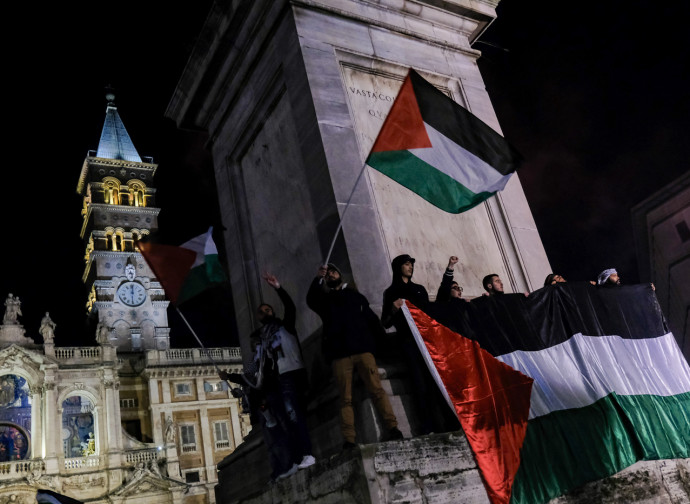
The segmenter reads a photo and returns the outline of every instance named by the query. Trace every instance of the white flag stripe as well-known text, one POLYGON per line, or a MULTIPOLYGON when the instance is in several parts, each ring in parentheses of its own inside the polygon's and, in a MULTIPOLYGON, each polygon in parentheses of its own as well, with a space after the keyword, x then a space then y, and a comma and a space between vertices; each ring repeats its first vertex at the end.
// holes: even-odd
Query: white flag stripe
POLYGON ((483 192, 495 192, 503 189, 512 174, 503 175, 485 161, 471 153, 447 138, 428 124, 424 123, 432 145, 431 148, 408 149, 410 153, 454 179, 476 194, 483 192))
POLYGON ((531 398, 530 419, 556 411, 587 406, 615 391, 618 395, 644 395, 669 396, 690 392, 690 368, 681 353, 675 339, 671 333, 651 339, 624 339, 618 336, 585 336, 579 333, 563 343, 540 351, 518 351, 496 357, 501 361, 535 379, 531 398))
POLYGON ((205 262, 205 255, 217 254, 217 248, 212 238, 212 226, 206 233, 199 235, 184 243, 179 247, 189 249, 197 254, 194 262, 192 268, 199 266, 205 262))

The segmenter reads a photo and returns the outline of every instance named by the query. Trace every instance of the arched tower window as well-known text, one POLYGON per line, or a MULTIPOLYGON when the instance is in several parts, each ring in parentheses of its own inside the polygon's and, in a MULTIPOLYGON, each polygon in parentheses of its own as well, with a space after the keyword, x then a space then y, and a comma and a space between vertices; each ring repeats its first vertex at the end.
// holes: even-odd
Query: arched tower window
POLYGON ((108 204, 119 205, 120 203, 120 181, 112 177, 105 177, 103 180, 104 203, 108 204))
POLYGON ((129 191, 129 201, 131 206, 146 207, 146 196, 145 198, 146 187, 143 183, 137 180, 131 180, 127 183, 129 191))
POLYGON ((112 235, 112 251, 125 251, 124 230, 120 228, 116 228, 112 235))

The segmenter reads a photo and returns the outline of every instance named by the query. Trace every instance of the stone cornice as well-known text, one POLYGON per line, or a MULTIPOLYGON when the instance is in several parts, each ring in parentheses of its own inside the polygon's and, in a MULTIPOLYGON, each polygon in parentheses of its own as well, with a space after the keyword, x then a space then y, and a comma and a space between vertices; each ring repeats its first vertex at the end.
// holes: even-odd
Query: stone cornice
POLYGON ((88 156, 84 160, 77 187, 77 193, 81 195, 83 192, 90 166, 100 166, 114 168, 135 169, 151 173, 151 177, 154 177, 158 165, 151 163, 139 163, 130 161, 118 160, 88 156))
MULTIPOLYGON (((148 366, 142 371, 142 376, 148 379, 155 378, 171 379, 184 378, 199 378, 214 377, 219 379, 216 369, 211 365, 198 365, 190 364, 186 366, 178 364, 177 365, 164 367, 154 367, 148 366)), ((243 367, 241 363, 236 363, 232 364, 226 363, 221 363, 234 372, 241 373, 243 367)))
POLYGON ((195 47, 164 115, 174 120, 179 127, 206 130, 213 137, 219 118, 231 115, 232 111, 226 109, 234 103, 234 95, 246 86, 247 73, 254 68, 254 60, 263 58, 258 52, 283 18, 287 9, 325 12, 335 17, 397 33, 444 49, 468 54, 476 58, 482 53, 469 46, 496 17, 495 8, 498 0, 407 0, 403 9, 403 2, 356 0, 257 0, 250 3, 215 3, 198 38, 195 47))
POLYGON ((91 209, 103 209, 108 210, 112 213, 117 213, 140 214, 157 216, 160 212, 161 209, 157 207, 140 207, 125 205, 114 205, 99 203, 91 203, 87 206, 91 209))

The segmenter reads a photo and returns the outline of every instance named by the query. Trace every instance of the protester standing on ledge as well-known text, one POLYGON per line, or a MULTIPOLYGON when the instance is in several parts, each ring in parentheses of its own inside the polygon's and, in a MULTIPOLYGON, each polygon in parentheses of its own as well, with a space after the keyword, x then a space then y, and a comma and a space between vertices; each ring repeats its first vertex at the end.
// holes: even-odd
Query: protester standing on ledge
POLYGON ((263 277, 269 285, 275 289, 284 306, 284 319, 276 317, 272 306, 263 302, 257 309, 257 317, 262 326, 250 335, 250 344, 255 352, 251 369, 245 372, 246 380, 224 372, 219 373, 221 379, 240 383, 244 382, 258 392, 252 396, 260 403, 254 405, 258 413, 272 469, 272 479, 279 480, 315 463, 306 422, 306 396, 308 389, 307 376, 295 327, 296 319, 296 307, 287 292, 281 287, 277 278, 266 272, 263 277))
POLYGON ((344 283, 340 270, 330 262, 327 266, 321 266, 309 289, 307 296, 307 305, 320 316, 323 326, 323 350, 327 359, 331 361, 333 373, 339 390, 341 405, 341 428, 344 439, 343 449, 354 448, 356 435, 352 395, 353 372, 356 370, 370 394, 388 432, 387 440, 403 439, 388 398, 381 384, 377 366, 374 356, 375 339, 383 330, 366 297, 344 283))
POLYGON ((482 281, 483 288, 487 291, 488 295, 500 295, 504 294, 503 282, 497 274, 489 274, 484 277, 482 281))
POLYGON ((606 287, 619 286, 621 281, 616 269, 611 268, 603 271, 598 275, 597 280, 597 285, 606 287))
POLYGON ((456 427, 457 419, 452 415, 436 384, 433 380, 401 309, 404 300, 410 301, 414 305, 424 311, 428 311, 429 307, 428 293, 424 287, 411 281, 414 271, 415 259, 406 254, 395 257, 391 263, 393 276, 392 283, 385 291, 383 297, 382 322, 386 329, 394 325, 397 335, 397 342, 402 351, 410 375, 417 412, 421 421, 421 434, 427 434, 433 432, 440 432, 456 427))
POLYGON ((266 273, 262 276, 266 282, 275 289, 284 307, 284 316, 282 320, 276 317, 272 306, 265 303, 259 306, 259 319, 263 327, 256 332, 262 333, 262 339, 270 342, 270 351, 275 359, 278 368, 280 389, 288 422, 288 432, 293 453, 293 458, 300 470, 315 464, 306 419, 308 384, 308 376, 304 365, 301 347, 296 334, 296 308, 288 293, 281 287, 277 278, 273 275, 266 273))

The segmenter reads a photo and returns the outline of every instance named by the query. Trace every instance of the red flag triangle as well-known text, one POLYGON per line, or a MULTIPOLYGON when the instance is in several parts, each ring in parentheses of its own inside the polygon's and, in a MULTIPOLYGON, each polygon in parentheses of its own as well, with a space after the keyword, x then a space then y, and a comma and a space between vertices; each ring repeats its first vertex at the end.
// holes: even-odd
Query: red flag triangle
POLYGON ((411 80, 408 74, 388 114, 373 146, 371 152, 377 152, 401 150, 406 150, 416 148, 427 148, 432 146, 425 127, 411 80))
POLYGON ((406 303, 414 323, 411 328, 416 337, 421 337, 456 412, 476 460, 491 503, 509 504, 512 485, 520 463, 520 451, 526 433, 533 379, 503 363, 481 348, 478 343, 451 331, 408 302, 406 303))

